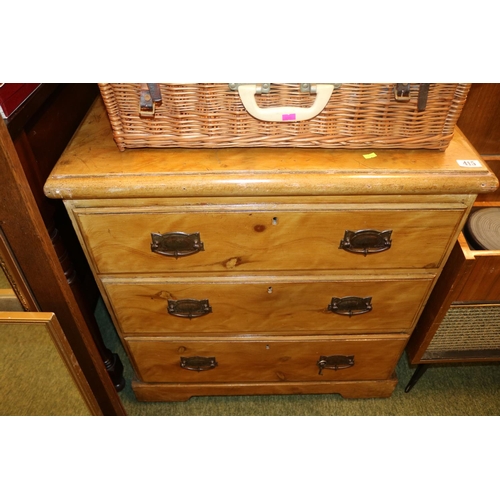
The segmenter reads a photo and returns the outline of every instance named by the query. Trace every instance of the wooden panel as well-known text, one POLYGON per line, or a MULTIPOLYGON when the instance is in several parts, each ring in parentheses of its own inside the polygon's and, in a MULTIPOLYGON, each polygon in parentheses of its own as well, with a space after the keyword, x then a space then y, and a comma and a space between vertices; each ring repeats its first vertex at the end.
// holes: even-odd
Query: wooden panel
POLYGON ((482 155, 489 154, 500 154, 500 83, 474 83, 471 88, 461 115, 458 121, 458 126, 471 142, 474 146, 482 155))
MULTIPOLYGON (((47 178, 91 105, 99 93, 97 85, 92 83, 81 84, 71 83, 69 84, 59 84, 43 104, 39 106, 23 127, 30 147, 37 160, 37 170, 43 180, 47 178)), ((9 123, 10 134, 16 139, 17 134, 9 123)), ((43 188, 43 183, 38 187, 43 188)))
POLYGON ((412 326, 418 314, 432 282, 432 277, 408 279, 395 276, 386 279, 368 278, 363 280, 310 277, 296 278, 292 281, 268 277, 258 280, 247 276, 234 281, 210 279, 203 281, 196 279, 151 283, 138 281, 134 283, 105 281, 104 284, 123 332, 130 333, 150 332, 221 333, 274 331, 279 332, 308 332, 315 331, 349 333, 362 332, 400 331, 412 326), (201 317, 191 319, 172 316, 167 311, 167 303, 169 299, 177 300, 184 299, 208 300, 213 312, 201 317), (351 317, 335 314, 327 310, 332 298, 332 297, 372 297, 372 311, 351 317))
POLYGON ((410 362, 415 363, 420 362, 428 346, 453 303, 479 303, 500 301, 500 281, 498 277, 500 266, 500 251, 476 251, 470 249, 463 234, 461 234, 450 256, 413 333, 409 341, 407 349, 410 362))
POLYGON ((474 264, 467 279, 463 284, 461 291, 457 296, 455 302, 472 302, 479 301, 483 302, 496 301, 500 301, 500 252, 496 252, 498 255, 491 255, 492 252, 473 252, 474 258, 474 264))
POLYGON ((373 207, 362 210, 350 205, 292 206, 287 209, 279 206, 262 205, 248 210, 229 206, 204 208, 204 212, 168 211, 144 209, 140 212, 112 213, 76 210, 77 220, 98 271, 102 273, 133 272, 139 273, 197 271, 238 271, 269 270, 437 268, 463 216, 465 207, 452 209, 443 204, 440 210, 427 206, 373 207), (179 259, 151 252, 152 233, 164 234, 170 232, 199 233, 205 250, 179 259), (367 255, 351 253, 339 248, 346 230, 357 231, 366 229, 392 230, 392 247, 386 251, 367 255))
POLYGON ((410 363, 418 363, 439 326, 446 314, 447 310, 459 292, 463 282, 469 275, 473 260, 465 255, 467 244, 463 235, 460 235, 460 241, 455 244, 439 278, 430 296, 415 328, 409 340, 407 348, 407 352, 410 363))
MULTIPOLYGON (((488 193, 482 193, 478 195, 476 205, 479 206, 500 206, 500 190, 497 189, 496 191, 488 193)), ((500 179, 500 156, 497 160, 493 160, 485 159, 488 165, 496 176, 500 179)), ((500 150, 500 138, 498 147, 500 150)), ((500 116, 498 121, 500 124, 500 116)))
MULTIPOLYGON (((10 135, 39 210, 67 275, 72 276, 76 273, 77 278, 72 278, 71 285, 88 323, 93 322, 93 314, 85 311, 93 311, 98 297, 98 290, 67 214, 62 203, 56 202, 45 197, 42 186, 91 105, 98 93, 97 84, 42 84, 32 96, 21 107, 13 120, 8 123, 10 135)), ((96 326, 92 326, 92 330, 96 331, 96 326)))
POLYGON ((18 157, 4 123, 0 121, 0 205, 0 225, 26 281, 40 310, 55 313, 60 323, 103 413, 107 415, 124 415, 124 408, 103 363, 102 359, 64 273, 30 189, 18 157))
POLYGON ((371 339, 361 338, 335 338, 313 339, 295 338, 284 340, 262 337, 257 340, 211 340, 207 342, 181 339, 166 339, 126 338, 127 345, 133 357, 140 379, 145 382, 264 382, 317 381, 340 380, 363 380, 384 379, 390 377, 404 347, 407 336, 395 336, 371 339), (218 364, 215 368, 205 371, 191 371, 180 367, 180 356, 185 357, 199 356, 204 357, 215 357, 218 364), (317 363, 321 356, 334 356, 332 355, 354 356, 354 365, 348 368, 334 370, 325 368, 320 375, 317 363))
POLYGON ((339 394, 345 398, 386 398, 391 396, 397 385, 397 379, 394 374, 389 378, 384 380, 336 381, 261 383, 193 383, 180 384, 132 382, 134 393, 138 401, 145 402, 162 401, 166 402, 185 401, 194 396, 216 396, 288 394, 298 395, 303 394, 339 394))

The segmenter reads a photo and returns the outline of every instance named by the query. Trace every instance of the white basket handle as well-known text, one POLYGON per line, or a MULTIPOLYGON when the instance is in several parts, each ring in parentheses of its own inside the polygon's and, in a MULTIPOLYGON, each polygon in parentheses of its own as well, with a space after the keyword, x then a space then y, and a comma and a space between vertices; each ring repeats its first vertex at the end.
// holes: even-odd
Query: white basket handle
POLYGON ((240 84, 238 87, 238 92, 241 99, 242 103, 249 114, 258 119, 263 121, 282 122, 292 122, 308 120, 318 115, 326 106, 335 88, 335 84, 316 84, 316 98, 312 106, 308 108, 296 107, 289 106, 269 108, 260 108, 255 99, 257 88, 257 84, 240 84))

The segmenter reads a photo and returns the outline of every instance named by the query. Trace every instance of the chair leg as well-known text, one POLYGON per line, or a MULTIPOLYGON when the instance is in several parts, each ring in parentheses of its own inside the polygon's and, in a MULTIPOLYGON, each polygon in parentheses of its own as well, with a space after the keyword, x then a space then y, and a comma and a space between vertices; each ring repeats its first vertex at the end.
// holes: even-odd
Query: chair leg
POLYGON ((423 375, 426 371, 429 365, 427 364, 419 364, 416 369, 407 385, 404 392, 408 393, 414 386, 417 382, 423 375))

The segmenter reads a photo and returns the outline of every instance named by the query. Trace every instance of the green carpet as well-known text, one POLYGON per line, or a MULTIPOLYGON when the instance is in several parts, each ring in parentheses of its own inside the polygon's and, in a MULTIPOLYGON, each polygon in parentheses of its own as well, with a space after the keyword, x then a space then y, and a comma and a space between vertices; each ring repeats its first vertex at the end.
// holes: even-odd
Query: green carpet
POLYGON ((185 402, 151 403, 137 402, 131 387, 133 372, 107 312, 102 303, 99 303, 95 313, 106 344, 112 351, 118 353, 125 367, 126 388, 119 394, 129 416, 397 416, 500 416, 500 363, 482 364, 456 364, 430 367, 420 380, 408 394, 404 390, 414 370, 409 366, 405 354, 399 361, 396 371, 399 382, 391 398, 353 399, 345 399, 338 395, 322 395, 194 397, 185 402))

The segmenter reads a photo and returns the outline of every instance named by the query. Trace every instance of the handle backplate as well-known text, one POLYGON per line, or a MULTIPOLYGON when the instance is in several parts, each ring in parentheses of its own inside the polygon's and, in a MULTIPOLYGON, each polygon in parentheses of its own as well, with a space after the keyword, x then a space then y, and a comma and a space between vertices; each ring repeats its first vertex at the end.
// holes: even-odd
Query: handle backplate
POLYGON ((333 355, 331 356, 320 356, 317 365, 319 368, 319 375, 323 375, 322 374, 323 369, 329 369, 337 371, 337 370, 350 368, 354 366, 354 355, 333 355))
POLYGON ((200 300, 194 299, 190 299, 170 300, 169 298, 168 303, 167 312, 173 316, 190 319, 200 317, 208 314, 212 312, 212 309, 207 299, 200 300))
POLYGON ((205 371, 213 369, 218 366, 218 364, 215 357, 207 357, 196 356, 192 357, 180 357, 180 367, 187 370, 196 371, 205 371))
POLYGON ((366 256, 367 254, 383 252, 391 248, 392 240, 391 241, 392 230, 387 230, 381 231, 369 229, 365 229, 361 230, 355 231, 346 230, 343 238, 340 242, 339 248, 352 253, 358 253, 366 256))
POLYGON ((366 298, 351 296, 340 298, 332 296, 331 302, 328 306, 328 310, 339 315, 350 316, 364 314, 369 312, 373 309, 371 303, 372 297, 364 297, 366 298))
POLYGON ((177 258, 194 254, 204 250, 204 245, 200 237, 200 233, 191 233, 191 234, 180 232, 171 232, 163 234, 155 233, 151 233, 152 242, 151 245, 151 251, 163 255, 177 258))

